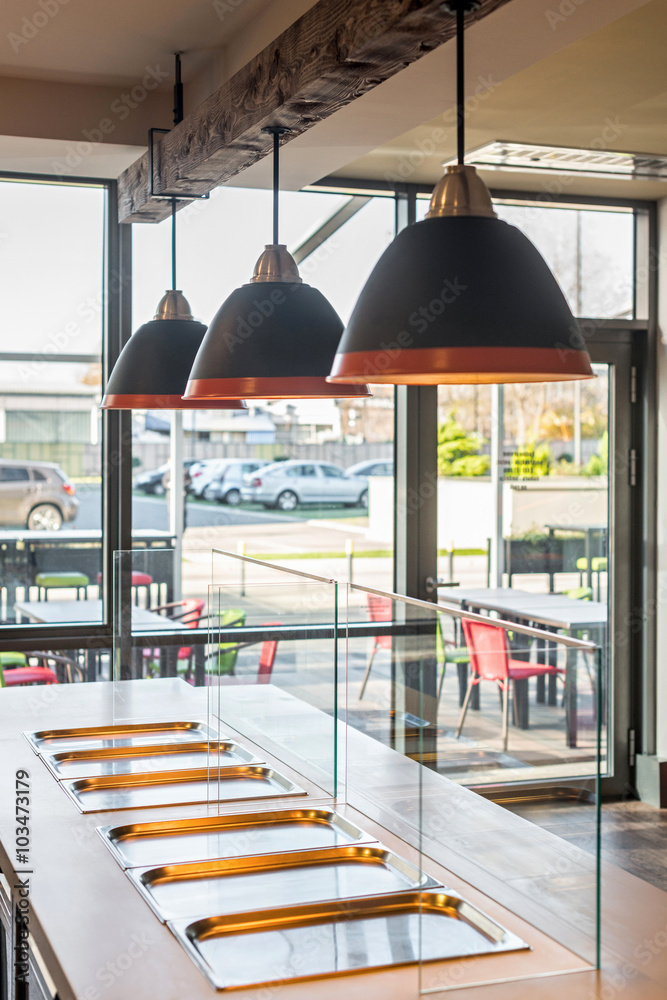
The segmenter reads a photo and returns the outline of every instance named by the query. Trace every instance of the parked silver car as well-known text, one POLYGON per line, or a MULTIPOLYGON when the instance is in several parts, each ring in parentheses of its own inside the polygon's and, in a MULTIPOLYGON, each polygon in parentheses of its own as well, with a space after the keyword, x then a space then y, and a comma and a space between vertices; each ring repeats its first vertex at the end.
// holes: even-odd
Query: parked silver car
POLYGON ((368 494, 367 481, 360 477, 347 478, 340 467, 324 462, 305 462, 297 460, 290 460, 266 466, 257 473, 245 477, 242 492, 243 501, 258 502, 269 508, 276 508, 288 512, 303 504, 341 504, 345 506, 366 508, 368 504, 368 494))
POLYGON ((201 494, 205 500, 214 501, 232 506, 236 506, 241 503, 241 492, 245 476, 249 475, 268 465, 268 461, 259 459, 228 459, 215 473, 204 488, 201 494))
POLYGON ((360 462, 345 469, 345 473, 346 477, 363 477, 380 476, 393 477, 394 473, 394 463, 392 459, 373 459, 360 462))
POLYGON ((213 478, 215 478, 224 467, 227 460, 223 459, 210 459, 195 462, 190 468, 190 481, 187 487, 187 492, 196 497, 203 497, 204 491, 213 478))
POLYGON ((5 526, 24 526, 31 530, 59 530, 64 522, 74 521, 80 504, 75 495, 75 487, 61 468, 55 463, 0 459, 0 525, 5 526))

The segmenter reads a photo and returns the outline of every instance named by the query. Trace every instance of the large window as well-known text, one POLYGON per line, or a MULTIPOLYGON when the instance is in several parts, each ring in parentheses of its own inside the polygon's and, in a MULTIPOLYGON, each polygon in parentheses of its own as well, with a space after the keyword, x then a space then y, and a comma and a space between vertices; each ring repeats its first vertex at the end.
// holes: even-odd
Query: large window
MULTIPOLYGON (((183 541, 182 597, 205 597, 207 553, 212 546, 244 552, 308 571, 343 578, 351 571, 356 582, 391 588, 393 537, 387 505, 393 503, 393 387, 376 386, 371 399, 250 401, 248 412, 192 411, 183 413, 183 452, 189 484, 183 541), (268 479, 269 492, 250 499, 242 492, 268 465, 286 461, 301 462, 268 479)), ((345 323, 367 276, 394 233, 394 203, 392 198, 352 198, 345 195, 310 192, 281 194, 281 238, 297 256, 303 280, 323 291, 345 323), (343 210, 345 221, 332 232, 330 220, 343 210)), ((271 195, 268 191, 221 188, 208 201, 187 207, 178 214, 178 282, 198 319, 208 323, 232 289, 248 281, 264 244, 270 239, 271 195)), ((170 448, 173 414, 166 410, 133 414, 133 529, 170 528, 178 545, 179 525, 170 522, 170 448)), ((150 319, 170 277, 170 221, 157 226, 136 226, 133 235, 133 328, 150 319)))
POLYGON ((4 179, 0 183, 0 266, 3 276, 3 334, 0 358, 0 551, 2 559, 2 616, 5 621, 56 623, 45 604, 64 598, 72 609, 57 622, 101 621, 102 605, 81 604, 99 599, 102 543, 102 449, 100 416, 102 343, 106 298, 104 290, 106 190, 104 186, 24 182, 4 179))

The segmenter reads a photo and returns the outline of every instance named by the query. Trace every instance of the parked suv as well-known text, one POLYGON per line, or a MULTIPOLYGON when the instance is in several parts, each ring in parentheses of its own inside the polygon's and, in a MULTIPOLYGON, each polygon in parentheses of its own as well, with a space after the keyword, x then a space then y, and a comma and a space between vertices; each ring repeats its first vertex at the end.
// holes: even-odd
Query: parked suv
POLYGON ((61 468, 54 463, 24 461, 0 459, 0 526, 25 526, 31 530, 59 530, 64 522, 74 521, 80 504, 75 495, 75 488, 61 468))
POLYGON ((258 473, 244 477, 242 496, 245 501, 259 502, 268 508, 275 507, 288 513, 301 504, 320 504, 341 503, 345 506, 368 507, 367 480, 362 477, 346 477, 342 468, 325 462, 307 462, 292 460, 275 463, 262 468, 258 473))
POLYGON ((241 491, 244 481, 244 476, 252 474, 270 463, 260 460, 230 459, 224 462, 204 488, 202 494, 204 499, 225 503, 231 506, 237 506, 241 501, 241 491))

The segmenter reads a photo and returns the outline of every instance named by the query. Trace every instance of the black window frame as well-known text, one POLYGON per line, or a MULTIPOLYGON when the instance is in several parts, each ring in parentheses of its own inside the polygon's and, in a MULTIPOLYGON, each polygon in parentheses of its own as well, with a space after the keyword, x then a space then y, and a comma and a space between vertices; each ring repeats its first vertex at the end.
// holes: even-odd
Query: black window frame
MULTIPOLYGON (((131 511, 132 470, 131 465, 131 412, 106 410, 102 415, 101 449, 102 511, 101 539, 103 612, 101 623, 56 625, 40 624, 0 625, 0 650, 29 650, 37 648, 63 649, 113 648, 112 602, 114 551, 132 548, 131 511)), ((62 178, 51 175, 0 171, 0 181, 37 183, 57 186, 94 187, 105 191, 105 204, 103 234, 103 299, 105 304, 102 332, 102 380, 104 384, 131 332, 132 253, 131 244, 131 225, 119 224, 117 206, 117 181, 81 176, 62 178)))

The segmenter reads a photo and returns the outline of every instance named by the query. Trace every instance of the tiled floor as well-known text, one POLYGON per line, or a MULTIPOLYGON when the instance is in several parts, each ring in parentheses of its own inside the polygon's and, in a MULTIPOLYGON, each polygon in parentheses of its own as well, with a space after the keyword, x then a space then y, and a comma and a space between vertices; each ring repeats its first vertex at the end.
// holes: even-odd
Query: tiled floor
MULTIPOLYGON (((631 800, 604 804, 602 812, 602 858, 667 892, 667 810, 660 810, 641 802, 631 800)), ((529 804, 524 803, 506 806, 514 812, 587 850, 594 851, 594 819, 592 806, 573 802, 556 802, 529 804)))

